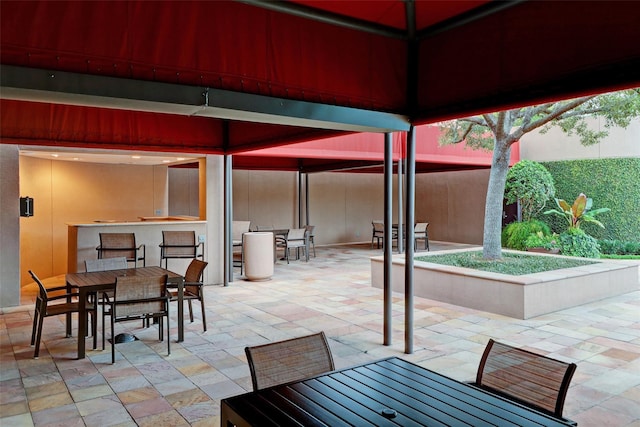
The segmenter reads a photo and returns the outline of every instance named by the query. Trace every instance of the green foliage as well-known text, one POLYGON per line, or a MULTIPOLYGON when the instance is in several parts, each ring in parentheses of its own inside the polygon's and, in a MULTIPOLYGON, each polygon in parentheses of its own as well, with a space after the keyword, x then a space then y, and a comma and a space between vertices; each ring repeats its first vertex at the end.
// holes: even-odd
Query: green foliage
POLYGON ((554 234, 545 234, 541 231, 537 232, 537 233, 529 235, 526 240, 524 244, 526 249, 539 247, 549 250, 553 249, 558 248, 558 235, 554 234))
POLYGON ((619 240, 602 239, 598 241, 598 242, 602 254, 615 255, 640 255, 640 242, 627 242, 619 240))
POLYGON ((527 250, 526 242, 528 237, 541 231, 545 235, 550 234, 550 230, 547 224, 539 220, 529 220, 531 221, 514 222, 507 225, 502 232, 502 246, 507 248, 519 250, 527 250))
MULTIPOLYGON (((606 230, 588 223, 581 227, 589 234, 599 239, 603 239, 640 242, 640 158, 617 158, 615 159, 595 159, 549 162, 543 163, 554 178, 558 197, 572 197, 576 194, 584 192, 597 201, 597 205, 610 207, 611 211, 603 214, 599 219, 606 224, 606 230)), ((538 215, 535 218, 542 219, 549 224, 552 230, 559 233, 566 228, 566 222, 558 217, 538 215)))
POLYGON ((483 258, 481 251, 472 251, 470 252, 463 252, 440 255, 416 257, 416 261, 421 261, 453 266, 468 268, 484 271, 513 275, 521 275, 561 269, 593 264, 593 261, 562 258, 564 257, 540 256, 532 255, 524 253, 505 253, 503 258, 499 260, 488 260, 483 258))
POLYGON ((595 215, 610 211, 610 208, 602 208, 591 210, 593 203, 592 199, 585 196, 582 192, 575 200, 573 205, 569 205, 565 200, 556 198, 555 201, 559 209, 552 209, 544 212, 544 214, 552 214, 563 217, 567 220, 569 229, 574 228, 579 229, 582 222, 595 224, 604 229, 604 225, 599 221, 595 219, 595 215))
POLYGON ((508 203, 520 202, 522 213, 522 219, 527 222, 536 214, 543 209, 547 201, 555 195, 555 188, 553 178, 546 168, 540 163, 529 160, 521 160, 510 169, 507 175, 507 179, 505 189, 505 198, 508 203))
POLYGON ((587 235, 584 231, 578 228, 570 228, 559 235, 559 245, 561 254, 569 256, 592 258, 600 258, 600 252, 597 240, 591 236, 587 235))

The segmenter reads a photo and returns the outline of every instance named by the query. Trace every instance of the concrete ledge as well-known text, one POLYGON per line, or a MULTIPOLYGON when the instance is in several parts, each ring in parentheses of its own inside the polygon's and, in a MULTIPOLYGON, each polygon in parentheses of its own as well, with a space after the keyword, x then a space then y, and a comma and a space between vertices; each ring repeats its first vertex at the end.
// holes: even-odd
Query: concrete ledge
MULTIPOLYGON (((419 261, 414 262, 414 295, 452 304, 521 319, 526 319, 610 297, 627 293, 640 289, 639 278, 639 264, 634 261, 604 260, 595 260, 596 264, 519 276, 513 276, 419 261)), ((395 255, 392 264, 392 287, 394 292, 404 293, 405 262, 404 255, 395 255)), ((372 287, 383 288, 383 256, 371 258, 372 287)), ((474 248, 427 253, 420 253, 419 257, 479 249, 474 248)), ((542 254, 531 254, 535 256, 555 256, 542 254)))

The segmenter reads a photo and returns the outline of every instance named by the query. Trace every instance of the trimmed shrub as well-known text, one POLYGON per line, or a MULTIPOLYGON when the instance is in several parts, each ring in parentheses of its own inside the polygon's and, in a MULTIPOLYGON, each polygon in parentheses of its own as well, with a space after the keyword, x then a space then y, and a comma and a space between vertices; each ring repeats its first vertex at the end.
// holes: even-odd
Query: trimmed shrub
MULTIPOLYGON (((595 159, 549 162, 542 163, 550 172, 554 179, 557 197, 572 200, 579 194, 583 192, 593 199, 598 206, 606 206, 612 210, 598 217, 607 227, 603 229, 592 224, 584 224, 584 231, 593 236, 600 239, 640 242, 640 216, 639 212, 640 188, 640 158, 614 158, 610 159, 595 159)), ((535 217, 548 223, 553 231, 560 233, 566 228, 566 222, 561 218, 554 218, 540 214, 535 217)))
POLYGON ((538 220, 529 220, 531 221, 516 222, 510 223, 503 229, 502 236, 502 246, 510 249, 521 250, 526 250, 526 242, 529 236, 541 232, 545 235, 549 235, 550 231, 549 226, 543 222, 538 220))
POLYGON ((595 238, 586 234, 583 230, 576 228, 571 228, 559 235, 559 244, 561 255, 591 258, 600 258, 600 252, 598 242, 595 238))

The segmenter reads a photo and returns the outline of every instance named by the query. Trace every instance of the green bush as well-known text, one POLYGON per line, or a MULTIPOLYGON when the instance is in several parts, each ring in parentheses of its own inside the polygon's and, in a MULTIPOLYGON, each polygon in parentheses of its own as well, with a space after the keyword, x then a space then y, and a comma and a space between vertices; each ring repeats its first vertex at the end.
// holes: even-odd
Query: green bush
POLYGON ((598 242, 595 238, 586 234, 583 230, 576 228, 571 228, 559 235, 559 244, 561 255, 591 258, 600 258, 600 252, 598 242))
POLYGON ((508 204, 520 202, 523 221, 528 221, 545 207, 546 202, 555 195, 555 190, 553 178, 546 168, 540 163, 529 160, 521 160, 514 165, 508 172, 505 186, 505 198, 508 204))
POLYGON ((640 255, 640 243, 634 242, 626 242, 618 240, 603 239, 598 241, 600 248, 601 254, 616 255, 640 255))
MULTIPOLYGON (((640 200, 640 158, 617 158, 613 159, 598 159, 546 162, 542 163, 549 171, 554 179, 556 190, 556 197, 573 200, 577 194, 583 193, 587 194, 600 206, 607 206, 611 211, 603 214, 598 218, 606 225, 605 229, 589 224, 584 224, 584 230, 589 234, 600 239, 640 242, 640 215, 638 211, 638 200, 640 200)), ((562 218, 554 218, 539 214, 535 217, 548 223, 553 231, 560 233, 567 227, 562 218)))
POLYGON ((534 235, 541 231, 545 235, 549 235, 550 231, 549 226, 540 220, 529 220, 531 221, 514 222, 507 225, 502 232, 502 246, 510 249, 521 250, 526 250, 526 243, 527 239, 530 235, 534 235))

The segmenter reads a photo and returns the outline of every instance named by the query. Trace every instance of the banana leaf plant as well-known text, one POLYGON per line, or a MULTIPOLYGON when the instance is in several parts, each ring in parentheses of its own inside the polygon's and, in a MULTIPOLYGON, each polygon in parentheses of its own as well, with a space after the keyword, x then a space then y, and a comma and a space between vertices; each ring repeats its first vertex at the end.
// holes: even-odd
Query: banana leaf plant
POLYGON ((592 198, 587 198, 585 194, 581 193, 575 200, 572 205, 562 199, 555 198, 555 201, 559 209, 552 209, 544 212, 544 214, 552 214, 560 216, 564 218, 568 221, 568 229, 579 229, 581 222, 589 223, 593 223, 604 229, 604 225, 599 221, 595 219, 595 215, 610 211, 610 208, 602 208, 591 210, 593 203, 592 198))

